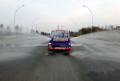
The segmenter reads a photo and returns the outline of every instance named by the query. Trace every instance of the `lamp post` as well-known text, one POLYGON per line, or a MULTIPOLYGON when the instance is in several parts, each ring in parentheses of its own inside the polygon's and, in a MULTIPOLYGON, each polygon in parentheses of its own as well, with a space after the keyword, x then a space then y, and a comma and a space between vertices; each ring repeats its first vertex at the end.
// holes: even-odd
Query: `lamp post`
POLYGON ((14 29, 15 27, 15 23, 16 25, 15 20, 16 14, 19 9, 25 6, 23 5, 19 7, 18 7, 15 12, 14 17, 14 29))
POLYGON ((92 27, 91 28, 91 37, 92 35, 92 31, 93 33, 92 29, 93 25, 93 14, 90 8, 84 5, 82 6, 86 8, 90 11, 92 19, 91 22, 92 27))

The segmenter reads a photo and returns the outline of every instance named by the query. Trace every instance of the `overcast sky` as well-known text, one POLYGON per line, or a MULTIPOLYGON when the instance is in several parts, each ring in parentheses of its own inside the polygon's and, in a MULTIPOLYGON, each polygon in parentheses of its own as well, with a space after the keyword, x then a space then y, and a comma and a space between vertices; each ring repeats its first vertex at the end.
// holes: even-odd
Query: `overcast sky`
POLYGON ((12 27, 13 27, 14 15, 16 9, 22 5, 26 5, 25 6, 19 9, 16 15, 16 24, 20 25, 21 26, 25 29, 31 29, 32 27, 32 22, 37 18, 38 18, 33 24, 33 29, 37 29, 36 28, 40 31, 45 31, 47 32, 56 29, 59 24, 59 26, 63 25, 63 29, 69 30, 73 30, 74 31, 83 27, 91 26, 91 15, 87 8, 83 7, 83 5, 85 5, 89 7, 92 11, 94 16, 94 25, 98 25, 102 26, 109 25, 120 25, 120 0, 0 0, 0 23, 6 24, 5 25, 5 26, 9 25, 12 27))

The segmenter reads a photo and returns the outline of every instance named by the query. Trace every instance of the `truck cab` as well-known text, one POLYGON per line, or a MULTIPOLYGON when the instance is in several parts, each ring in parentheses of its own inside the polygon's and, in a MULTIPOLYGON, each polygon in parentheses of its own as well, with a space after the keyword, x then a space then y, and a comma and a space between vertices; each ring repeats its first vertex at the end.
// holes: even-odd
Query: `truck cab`
POLYGON ((52 31, 51 34, 51 38, 48 43, 48 49, 49 51, 54 50, 71 50, 72 48, 71 49, 71 44, 69 32, 68 32, 64 30, 54 30, 56 31, 52 31))

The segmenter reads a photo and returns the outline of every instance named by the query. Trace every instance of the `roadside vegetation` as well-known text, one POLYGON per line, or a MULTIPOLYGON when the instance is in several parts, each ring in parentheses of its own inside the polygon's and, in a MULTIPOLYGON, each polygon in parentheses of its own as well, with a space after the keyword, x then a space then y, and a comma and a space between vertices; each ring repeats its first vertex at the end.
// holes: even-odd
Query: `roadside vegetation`
MULTIPOLYGON (((83 28, 79 30, 76 32, 70 31, 70 36, 72 37, 76 37, 80 35, 88 34, 91 33, 91 28, 89 27, 85 28, 83 28)), ((92 29, 92 33, 100 31, 105 31, 106 29, 98 27, 99 26, 93 26, 92 29)))

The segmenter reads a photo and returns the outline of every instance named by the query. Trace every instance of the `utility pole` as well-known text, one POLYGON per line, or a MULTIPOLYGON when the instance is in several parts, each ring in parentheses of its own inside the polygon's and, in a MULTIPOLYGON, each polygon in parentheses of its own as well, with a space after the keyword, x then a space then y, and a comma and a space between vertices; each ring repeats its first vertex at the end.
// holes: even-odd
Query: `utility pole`
POLYGON ((91 15, 92 18, 91 19, 91 35, 92 37, 92 33, 93 21, 93 14, 90 8, 84 5, 82 6, 86 8, 90 11, 91 15))

